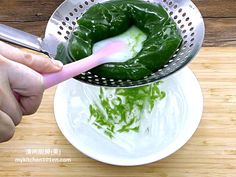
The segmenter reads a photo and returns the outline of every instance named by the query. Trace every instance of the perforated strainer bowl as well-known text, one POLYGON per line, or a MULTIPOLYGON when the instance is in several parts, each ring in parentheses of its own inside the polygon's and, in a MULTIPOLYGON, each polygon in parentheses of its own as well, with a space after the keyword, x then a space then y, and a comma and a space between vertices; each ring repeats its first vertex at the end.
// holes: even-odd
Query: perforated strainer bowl
MULTIPOLYGON (((78 78, 80 81, 94 85, 110 87, 131 87, 148 84, 149 83, 155 82, 174 73, 183 67, 192 60, 202 46, 205 32, 204 21, 197 7, 189 0, 149 0, 149 2, 156 4, 161 4, 167 11, 176 23, 180 31, 184 41, 174 55, 164 67, 160 69, 155 73, 142 79, 137 81, 108 79, 99 77, 90 72, 82 73, 78 78)), ((92 6, 97 3, 104 2, 108 0, 67 0, 58 7, 51 17, 48 23, 45 34, 43 38, 38 37, 10 27, 0 24, 0 39, 8 41, 34 50, 48 54, 50 57, 54 58, 57 53, 57 48, 59 44, 67 42, 76 25, 76 20, 92 6)))

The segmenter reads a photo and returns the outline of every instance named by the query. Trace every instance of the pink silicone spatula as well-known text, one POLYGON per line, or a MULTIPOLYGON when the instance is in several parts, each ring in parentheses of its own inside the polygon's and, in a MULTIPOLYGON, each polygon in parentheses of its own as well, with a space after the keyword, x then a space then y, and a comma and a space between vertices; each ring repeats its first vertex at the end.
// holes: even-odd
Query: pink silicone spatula
POLYGON ((121 41, 116 41, 109 44, 108 44, 96 53, 90 56, 75 62, 65 65, 61 71, 54 73, 47 74, 43 74, 44 86, 45 90, 60 83, 64 81, 74 77, 80 74, 98 66, 106 63, 113 62, 123 62, 121 61, 113 61, 115 60, 109 57, 110 56, 119 52, 124 51, 127 47, 125 43, 121 41))

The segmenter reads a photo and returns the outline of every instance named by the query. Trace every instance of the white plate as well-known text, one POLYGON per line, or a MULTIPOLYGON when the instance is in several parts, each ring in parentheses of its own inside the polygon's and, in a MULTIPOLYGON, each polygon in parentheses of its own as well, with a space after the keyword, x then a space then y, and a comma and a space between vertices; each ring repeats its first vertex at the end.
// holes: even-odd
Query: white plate
POLYGON ((56 92, 54 102, 54 110, 57 123, 63 134, 73 146, 86 155, 96 160, 113 165, 126 166, 130 166, 141 165, 157 161, 166 157, 173 153, 183 146, 191 137, 197 128, 201 118, 203 107, 203 99, 201 90, 198 81, 190 69, 186 67, 172 76, 164 80, 164 82, 161 86, 161 89, 167 92, 166 102, 162 106, 169 106, 168 114, 166 113, 160 113, 163 115, 155 119, 161 125, 157 126, 160 130, 156 136, 150 137, 145 139, 139 138, 140 146, 135 146, 129 150, 118 145, 99 133, 88 124, 87 119, 89 115, 88 107, 91 101, 88 97, 88 93, 97 94, 100 88, 84 84, 72 79, 59 85, 56 92), (171 107, 177 106, 175 110, 171 107), (141 144, 145 141, 145 145, 141 144))

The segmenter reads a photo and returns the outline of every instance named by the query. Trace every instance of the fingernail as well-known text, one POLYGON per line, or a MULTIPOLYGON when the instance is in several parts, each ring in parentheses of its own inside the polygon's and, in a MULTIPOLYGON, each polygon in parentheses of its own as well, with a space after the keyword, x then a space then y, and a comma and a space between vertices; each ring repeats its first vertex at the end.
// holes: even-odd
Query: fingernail
POLYGON ((59 67, 60 68, 64 67, 63 66, 63 63, 61 61, 55 60, 51 60, 53 64, 59 67))

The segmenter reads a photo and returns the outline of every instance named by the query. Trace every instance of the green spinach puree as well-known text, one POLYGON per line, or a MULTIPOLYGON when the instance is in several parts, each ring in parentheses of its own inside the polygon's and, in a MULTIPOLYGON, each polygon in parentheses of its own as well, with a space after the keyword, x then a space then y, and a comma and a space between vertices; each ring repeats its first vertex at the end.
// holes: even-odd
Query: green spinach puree
POLYGON ((182 42, 182 38, 174 21, 169 16, 165 10, 161 5, 151 3, 139 0, 112 0, 107 2, 97 4, 93 6, 83 14, 83 16, 77 21, 78 27, 73 33, 70 38, 67 50, 70 57, 70 62, 76 61, 92 54, 92 50, 93 44, 104 39, 118 35, 124 32, 134 25, 144 32, 147 36, 146 42, 144 41, 142 50, 133 58, 123 63, 110 63, 102 65, 90 71, 101 77, 125 80, 138 80, 155 72, 166 64, 173 55, 181 43, 182 42))

